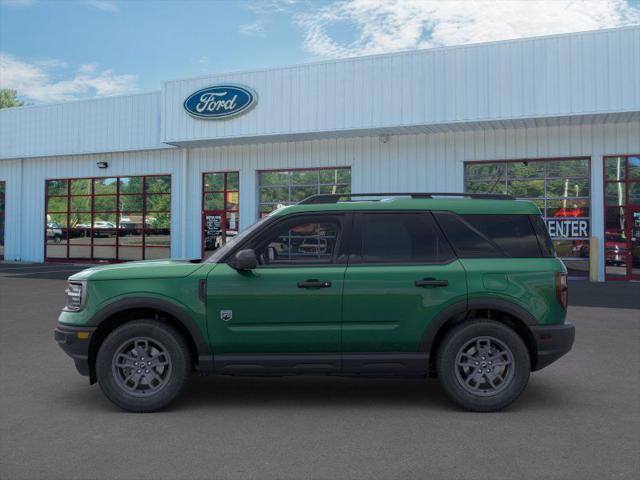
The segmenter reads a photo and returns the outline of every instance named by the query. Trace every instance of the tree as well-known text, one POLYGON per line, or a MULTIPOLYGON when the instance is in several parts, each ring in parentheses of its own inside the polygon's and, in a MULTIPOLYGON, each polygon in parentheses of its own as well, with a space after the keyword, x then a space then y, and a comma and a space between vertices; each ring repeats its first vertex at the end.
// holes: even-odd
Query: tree
POLYGON ((4 108, 17 107, 24 105, 24 102, 17 99, 17 91, 12 89, 2 88, 4 89, 0 89, 0 109, 4 108))

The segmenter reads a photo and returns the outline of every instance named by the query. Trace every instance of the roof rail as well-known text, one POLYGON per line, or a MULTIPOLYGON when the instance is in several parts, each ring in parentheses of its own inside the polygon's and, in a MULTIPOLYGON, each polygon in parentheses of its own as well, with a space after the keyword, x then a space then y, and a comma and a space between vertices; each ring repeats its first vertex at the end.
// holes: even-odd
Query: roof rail
POLYGON ((413 199, 432 199, 438 197, 459 197, 475 199, 515 200, 514 196, 502 194, 484 193, 457 193, 435 192, 402 192, 388 193, 361 193, 339 194, 317 194, 306 198, 299 202, 298 205, 311 204, 337 203, 342 199, 349 199, 346 201, 354 201, 353 198, 374 197, 410 197, 413 199))

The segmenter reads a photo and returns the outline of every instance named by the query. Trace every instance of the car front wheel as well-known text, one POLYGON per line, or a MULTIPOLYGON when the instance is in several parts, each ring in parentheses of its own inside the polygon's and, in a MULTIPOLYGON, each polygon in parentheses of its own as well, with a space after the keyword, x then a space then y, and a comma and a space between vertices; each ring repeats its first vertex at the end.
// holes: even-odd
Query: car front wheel
POLYGON ((164 323, 152 320, 137 320, 122 325, 109 334, 100 347, 96 361, 96 372, 99 385, 106 396, 119 407, 132 412, 152 412, 163 408, 176 398, 183 389, 191 369, 191 361, 188 347, 182 335, 174 328, 164 323))
POLYGON ((477 319, 466 321, 455 327, 445 336, 438 351, 436 368, 439 380, 446 394, 456 403, 466 410, 484 412, 501 410, 516 400, 526 387, 530 373, 530 357, 526 346, 518 334, 508 326, 492 320, 477 319))

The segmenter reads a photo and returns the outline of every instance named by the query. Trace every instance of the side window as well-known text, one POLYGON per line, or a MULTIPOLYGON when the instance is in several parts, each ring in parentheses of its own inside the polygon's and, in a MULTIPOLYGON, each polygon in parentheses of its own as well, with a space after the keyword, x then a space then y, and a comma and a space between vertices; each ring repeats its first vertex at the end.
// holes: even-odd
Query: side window
POLYGON ((325 264, 332 263, 336 252, 340 233, 340 221, 336 218, 321 216, 306 216, 283 222, 267 233, 254 248, 261 265, 312 264, 325 264))
POLYGON ((515 258, 536 258, 541 256, 538 240, 528 215, 463 215, 463 218, 497 245, 509 256, 515 258))
POLYGON ((434 212, 434 215, 457 254, 461 258, 502 258, 506 256, 496 245, 491 243, 482 233, 472 227, 459 216, 449 212, 434 212))
POLYGON ((461 216, 448 212, 436 212, 436 217, 447 237, 451 242, 459 257, 464 258, 500 258, 504 257, 519 258, 536 258, 541 256, 540 248, 535 230, 528 215, 498 215, 470 214, 461 216))
POLYGON ((361 235, 361 263, 441 263, 453 258, 453 253, 448 243, 441 233, 430 214, 422 213, 369 213, 360 215, 361 235))

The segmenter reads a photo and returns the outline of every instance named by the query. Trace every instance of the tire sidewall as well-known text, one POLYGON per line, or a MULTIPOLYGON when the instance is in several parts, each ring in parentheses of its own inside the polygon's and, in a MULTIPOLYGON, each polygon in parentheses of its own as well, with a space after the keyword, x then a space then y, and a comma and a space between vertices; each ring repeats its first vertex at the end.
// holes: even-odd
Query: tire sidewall
POLYGON ((180 333, 172 327, 159 321, 149 320, 136 320, 119 327, 109 334, 100 346, 96 360, 96 373, 98 382, 103 392, 114 404, 128 411, 141 412, 148 412, 160 409, 169 404, 181 392, 190 371, 190 361, 188 348, 180 333), (154 394, 144 397, 138 397, 129 394, 121 388, 114 377, 112 365, 113 356, 123 343, 135 337, 147 337, 156 340, 166 348, 172 363, 171 371, 164 387, 154 394))
POLYGON ((528 350, 524 342, 514 330, 503 324, 490 320, 479 319, 466 321, 456 327, 446 335, 439 350, 437 360, 437 370, 438 378, 444 390, 450 398, 465 409, 475 411, 496 411, 507 407, 517 399, 526 387, 529 378, 531 365, 528 350), (472 339, 481 336, 488 336, 496 338, 508 346, 513 356, 514 366, 514 375, 508 386, 502 391, 492 396, 476 396, 470 393, 461 386, 455 372, 457 355, 460 349, 472 339))

